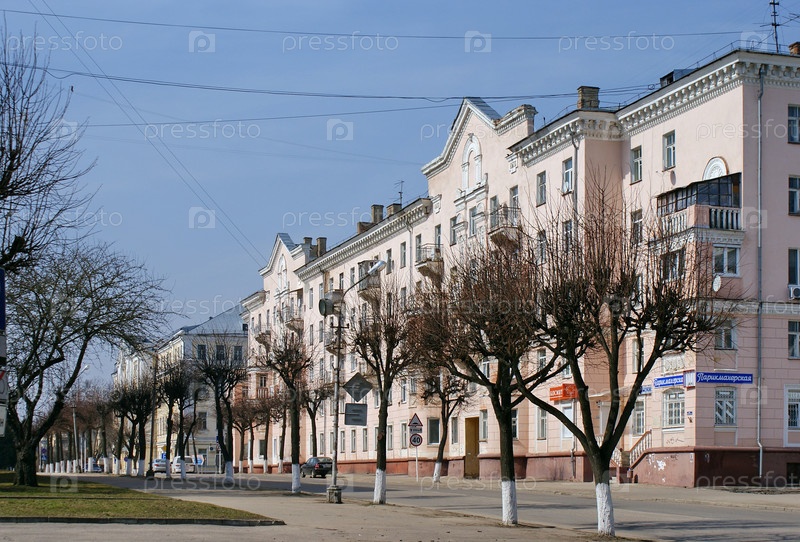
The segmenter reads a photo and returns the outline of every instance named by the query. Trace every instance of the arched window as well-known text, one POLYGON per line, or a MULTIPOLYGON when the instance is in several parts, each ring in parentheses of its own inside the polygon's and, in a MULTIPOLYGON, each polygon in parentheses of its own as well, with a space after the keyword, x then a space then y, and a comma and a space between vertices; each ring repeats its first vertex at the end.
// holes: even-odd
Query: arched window
POLYGON ((465 145, 462 157, 462 190, 466 192, 473 188, 480 186, 483 182, 481 149, 479 140, 474 134, 470 134, 465 145))

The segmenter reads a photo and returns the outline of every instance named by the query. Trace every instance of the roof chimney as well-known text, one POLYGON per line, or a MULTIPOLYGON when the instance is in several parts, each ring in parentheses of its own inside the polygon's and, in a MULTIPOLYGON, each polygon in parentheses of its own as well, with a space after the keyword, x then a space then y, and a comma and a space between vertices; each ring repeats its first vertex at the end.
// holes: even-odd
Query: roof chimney
POLYGON ((371 206, 372 223, 377 224, 383 220, 383 213, 384 209, 383 205, 375 204, 371 206))
POLYGON ((402 205, 399 203, 395 203, 388 205, 386 209, 386 216, 388 217, 392 216, 397 213, 401 211, 402 205))
POLYGON ((788 46, 789 53, 792 55, 796 56, 800 56, 800 42, 794 42, 788 46))
POLYGON ((321 257, 323 255, 327 252, 326 248, 326 244, 327 238, 325 237, 318 237, 317 240, 317 257, 321 257))
POLYGON ((371 228, 372 224, 373 223, 360 221, 357 224, 357 234, 359 235, 367 231, 371 228))
POLYGON ((312 244, 312 238, 310 237, 304 237, 303 240, 303 244, 306 245, 311 246, 312 244))
POLYGON ((592 109, 599 109, 599 87, 587 86, 581 86, 577 88, 578 94, 577 107, 579 110, 592 109))

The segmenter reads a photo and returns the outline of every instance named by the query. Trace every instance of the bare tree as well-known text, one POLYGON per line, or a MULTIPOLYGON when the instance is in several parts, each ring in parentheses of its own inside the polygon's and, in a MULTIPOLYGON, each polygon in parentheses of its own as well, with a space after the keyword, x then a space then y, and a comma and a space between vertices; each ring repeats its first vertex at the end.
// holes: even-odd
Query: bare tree
POLYGON ((390 393, 396 379, 410 370, 415 360, 407 346, 408 322, 407 316, 400 306, 400 299, 397 288, 389 280, 383 284, 375 277, 375 281, 366 283, 371 287, 365 290, 364 296, 367 301, 367 308, 356 321, 351 323, 350 337, 353 349, 366 362, 366 377, 375 383, 380 398, 378 418, 376 473, 373 500, 373 504, 386 504, 386 454, 387 448, 386 437, 390 393))
POLYGON ((230 423, 225 424, 225 420, 232 420, 233 393, 238 385, 246 380, 247 376, 246 364, 242 354, 243 348, 238 344, 240 337, 236 334, 228 332, 219 332, 202 336, 198 340, 214 346, 204 358, 195 360, 199 380, 208 387, 212 396, 215 408, 218 445, 225 464, 225 482, 233 482, 233 429, 230 423))
POLYGON ((440 364, 454 377, 476 384, 484 388, 498 425, 500 437, 500 460, 503 524, 517 525, 516 482, 512 431, 514 411, 525 399, 522 391, 530 391, 543 382, 553 373, 553 360, 541 366, 531 364, 528 357, 533 340, 530 316, 535 289, 531 267, 525 265, 521 254, 529 248, 521 227, 513 232, 514 242, 488 245, 479 241, 462 247, 463 253, 454 256, 449 275, 441 284, 430 284, 419 292, 412 316, 412 343, 417 354, 424 356, 430 365, 440 364))
POLYGON ((233 404, 231 424, 237 431, 239 435, 239 449, 240 447, 239 462, 240 472, 244 471, 244 462, 246 453, 245 442, 245 438, 248 433, 250 434, 250 443, 247 455, 249 459, 248 464, 248 472, 253 473, 253 445, 254 429, 260 422, 262 415, 261 409, 262 405, 256 399, 248 397, 241 397, 233 404))
POLYGON ((324 402, 333 396, 333 384, 329 382, 325 382, 322 375, 313 380, 306 379, 301 390, 302 403, 306 410, 309 419, 312 438, 311 441, 311 456, 315 458, 318 454, 317 439, 317 431, 316 418, 324 402))
POLYGON ((526 390, 525 395, 536 405, 561 421, 581 444, 591 465, 596 489, 598 521, 598 532, 603 535, 614 535, 614 517, 609 482, 610 462, 633 411, 643 383, 661 356, 701 348, 706 337, 730 317, 730 310, 715 302, 712 288, 713 268, 704 242, 693 241, 692 237, 662 230, 657 220, 628 223, 631 212, 618 192, 610 189, 600 174, 588 183, 587 192, 591 194, 582 212, 566 218, 556 213, 538 225, 547 238, 546 250, 526 266, 535 271, 533 298, 538 309, 531 312, 532 335, 538 347, 547 348, 563 367, 569 367, 576 387, 581 422, 570 420, 560 409, 526 390), (597 385, 606 386, 609 408, 602 418, 604 426, 596 427, 598 419, 592 409, 597 385), (624 376, 629 372, 622 354, 638 349, 634 381, 625 387, 624 376), (568 233, 563 225, 567 220, 572 222, 568 233))
POLYGON ((67 109, 69 100, 62 90, 49 80, 45 61, 39 58, 35 47, 25 45, 31 41, 20 39, 18 48, 10 48, 5 29, 0 34, 0 162, 0 266, 10 272, 32 265, 52 243, 65 243, 67 230, 81 225, 81 213, 90 199, 80 195, 77 182, 92 166, 80 167, 81 153, 77 148, 82 132, 77 123, 68 122, 67 109))
POLYGON ((181 464, 181 479, 185 478, 185 464, 183 466, 185 445, 184 411, 191 405, 195 403, 194 398, 194 393, 197 387, 196 381, 197 375, 191 361, 183 358, 175 362, 167 364, 159 376, 158 385, 159 399, 167 406, 166 429, 166 455, 170 464, 167 469, 167 478, 171 477, 172 439, 177 411, 178 430, 177 443, 179 460, 181 464))
POLYGON ((301 392, 303 388, 307 371, 313 362, 315 352, 307 346, 302 336, 285 329, 266 334, 262 334, 258 337, 263 338, 261 344, 264 348, 265 353, 255 356, 254 363, 257 367, 273 371, 278 375, 285 387, 284 392, 286 398, 289 413, 291 446, 290 447, 292 470, 292 493, 298 493, 301 487, 300 464, 300 413, 302 406, 302 397, 301 392))
POLYGON ((17 460, 15 484, 36 486, 35 469, 38 443, 51 427, 63 408, 68 394, 77 380, 90 346, 104 344, 137 344, 140 337, 158 325, 160 318, 156 310, 161 292, 160 281, 149 276, 142 265, 112 251, 105 245, 88 245, 78 244, 45 256, 23 274, 11 275, 8 285, 10 317, 9 322, 9 366, 11 393, 9 400, 8 424, 16 442, 17 460))

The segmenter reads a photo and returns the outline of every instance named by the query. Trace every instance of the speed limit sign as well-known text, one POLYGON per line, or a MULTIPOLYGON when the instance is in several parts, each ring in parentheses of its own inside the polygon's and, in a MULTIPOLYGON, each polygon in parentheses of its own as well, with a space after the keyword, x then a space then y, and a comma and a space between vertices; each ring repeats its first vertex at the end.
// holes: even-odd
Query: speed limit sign
POLYGON ((410 437, 410 444, 415 447, 417 447, 421 445, 423 440, 421 435, 419 434, 412 434, 410 437))

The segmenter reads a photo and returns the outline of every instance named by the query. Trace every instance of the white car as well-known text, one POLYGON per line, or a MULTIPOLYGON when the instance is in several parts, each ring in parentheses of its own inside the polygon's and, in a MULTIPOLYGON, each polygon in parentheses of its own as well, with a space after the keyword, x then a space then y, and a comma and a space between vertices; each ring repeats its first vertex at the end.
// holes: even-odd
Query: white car
MULTIPOLYGON (((188 459, 184 459, 185 463, 185 468, 187 473, 197 473, 197 467, 191 459, 188 459)), ((172 473, 180 473, 180 463, 179 458, 174 458, 172 465, 172 473)))

